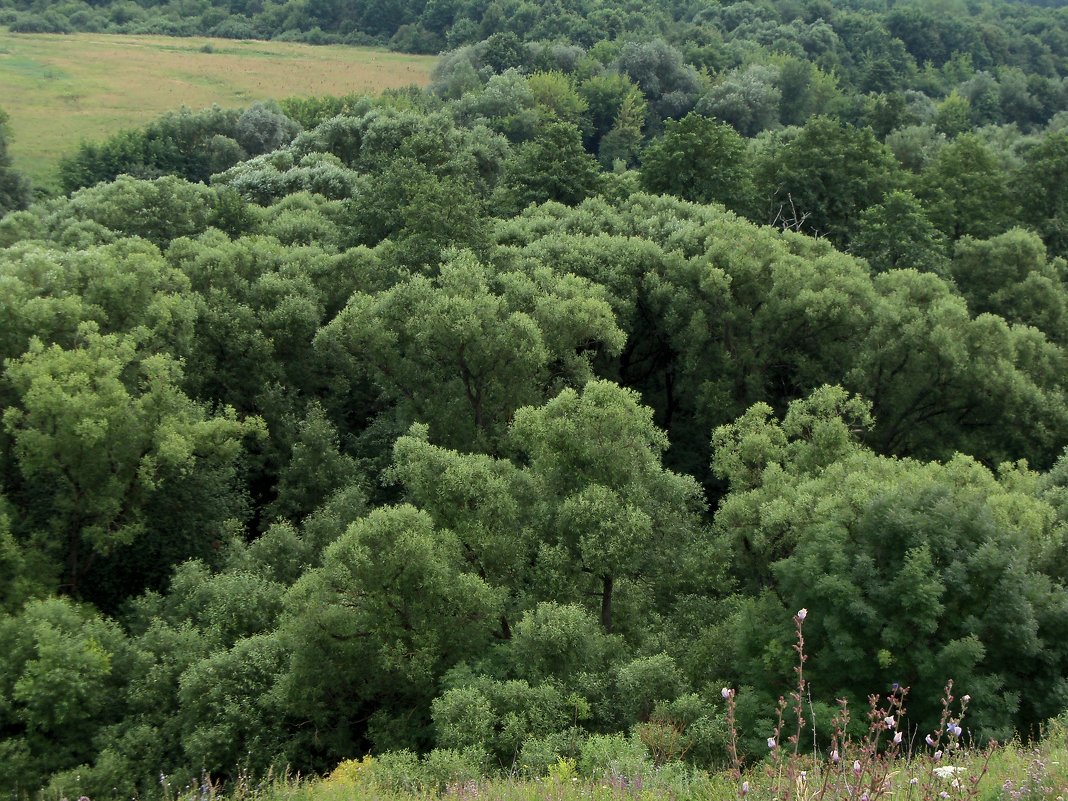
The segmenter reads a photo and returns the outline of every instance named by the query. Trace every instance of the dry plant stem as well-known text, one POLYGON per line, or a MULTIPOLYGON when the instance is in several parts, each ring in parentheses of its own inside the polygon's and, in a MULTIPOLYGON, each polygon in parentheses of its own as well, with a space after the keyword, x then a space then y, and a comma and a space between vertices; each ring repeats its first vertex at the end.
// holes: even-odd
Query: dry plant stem
POLYGON ((804 652, 804 637, 803 628, 807 610, 802 610, 804 614, 800 612, 794 616, 797 641, 793 647, 798 656, 798 663, 794 669, 797 675, 797 689, 791 695, 794 702, 794 710, 796 721, 796 732, 791 738, 794 756, 798 756, 801 734, 806 724, 803 714, 803 702, 806 684, 803 673, 804 665, 807 660, 807 656, 804 652))
MULTIPOLYGON (((979 784, 983 777, 987 775, 989 771, 989 763, 994 751, 999 743, 992 739, 984 751, 982 767, 978 775, 969 776, 969 785, 964 797, 971 801, 977 797, 979 789, 979 784)), ((962 704, 962 715, 965 707, 962 704)))
POLYGON ((870 697, 869 728, 868 738, 863 750, 865 761, 863 773, 867 778, 865 794, 873 801, 891 792, 891 769, 900 757, 902 736, 898 736, 905 711, 904 700, 908 690, 895 685, 886 699, 886 706, 880 706, 879 696, 875 695, 870 697), (894 732, 885 749, 880 750, 880 741, 884 733, 888 734, 894 732))
POLYGON ((942 711, 938 729, 929 736, 926 743, 938 751, 943 736, 946 731, 948 723, 951 717, 950 707, 954 698, 952 691, 954 682, 950 678, 945 686, 942 701, 942 711))
POLYGON ((945 686, 941 703, 942 709, 938 729, 927 736, 924 741, 932 748, 933 759, 930 763, 928 772, 923 785, 923 798, 927 801, 937 796, 935 774, 936 763, 940 760, 943 753, 942 742, 952 719, 951 706, 955 697, 952 693, 954 682, 950 678, 945 686))
MULTIPOLYGON (((807 660, 803 626, 808 610, 802 609, 794 617, 797 688, 778 700, 773 735, 767 739, 772 756, 766 768, 774 801, 843 801, 888 801, 893 797, 895 779, 914 760, 911 745, 906 739, 906 700, 910 690, 895 683, 887 695, 870 694, 867 733, 856 742, 848 733, 850 718, 847 700, 838 699, 838 710, 832 719, 831 752, 827 760, 820 756, 813 725, 813 756, 800 755, 800 739, 808 723, 803 714, 806 698, 812 709, 811 688, 803 670, 807 660), (792 706, 797 726, 786 741, 794 746, 789 753, 782 747, 787 706, 792 706)), ((944 753, 962 753, 962 723, 970 698, 967 694, 960 699, 958 713, 954 714, 953 680, 946 683, 938 729, 924 738, 931 749, 930 758, 916 767, 928 771, 924 781, 912 776, 903 800, 911 801, 918 791, 921 801, 977 801, 981 778, 988 773, 995 742, 984 751, 980 773, 958 778, 948 773, 965 772, 965 767, 944 766, 949 770, 935 771, 944 753), (940 783, 947 775, 951 783, 940 783)), ((734 690, 723 689, 729 729, 728 751, 735 780, 742 779, 741 762, 738 756, 734 690)), ((748 781, 741 783, 739 797, 744 799, 749 791, 748 781)))
POLYGON ((790 693, 795 720, 795 730, 787 740, 792 746, 792 751, 788 756, 783 747, 784 716, 788 703, 785 697, 780 696, 776 712, 777 720, 773 736, 769 741, 769 745, 773 750, 774 795, 782 801, 791 801, 796 794, 809 797, 805 784, 807 780, 807 772, 800 770, 800 755, 799 751, 802 732, 807 724, 804 715, 804 702, 807 684, 804 677, 803 668, 805 662, 803 625, 808 613, 806 609, 802 609, 793 617, 797 639, 793 648, 798 657, 798 664, 794 669, 797 676, 797 685, 795 690, 790 693))
POLYGON ((741 779, 742 772, 737 747, 737 738, 735 693, 734 689, 725 689, 725 698, 727 706, 727 724, 729 736, 728 743, 728 752, 731 768, 731 775, 736 780, 741 779))
MULTIPOLYGON (((952 693, 953 681, 949 680, 946 685, 942 701, 942 712, 938 731, 927 736, 924 741, 934 750, 929 772, 923 785, 923 798, 927 801, 936 797, 945 798, 949 795, 944 791, 936 793, 935 775, 936 765, 943 755, 943 738, 945 741, 944 750, 956 753, 960 752, 963 730, 960 724, 963 720, 970 700, 970 695, 964 695, 960 701, 959 712, 957 716, 952 715, 952 703, 955 698, 952 693)), ((974 799, 978 792, 978 786, 982 777, 988 773, 990 758, 997 741, 991 741, 984 753, 982 767, 978 775, 970 775, 967 788, 961 781, 954 779, 953 786, 957 789, 956 796, 962 799, 974 799)))
POLYGON ((806 689, 809 712, 813 723, 812 730, 812 750, 813 754, 818 754, 820 750, 818 744, 816 726, 816 715, 812 699, 811 686, 807 681, 806 684, 806 689))
POLYGON ((830 765, 824 766, 821 772, 821 785, 815 796, 818 801, 822 801, 829 789, 837 789, 842 780, 841 769, 841 756, 840 749, 844 749, 846 741, 845 731, 849 723, 848 701, 844 698, 838 698, 839 708, 832 720, 832 731, 830 765), (828 787, 833 773, 835 780, 834 788, 828 787))
POLYGON ((787 703, 784 697, 779 696, 776 712, 776 723, 772 740, 769 744, 773 751, 773 766, 771 774, 774 779, 774 791, 776 797, 788 801, 792 794, 792 789, 787 782, 787 789, 783 792, 783 772, 784 768, 783 751, 781 747, 781 736, 784 725, 784 713, 787 703))

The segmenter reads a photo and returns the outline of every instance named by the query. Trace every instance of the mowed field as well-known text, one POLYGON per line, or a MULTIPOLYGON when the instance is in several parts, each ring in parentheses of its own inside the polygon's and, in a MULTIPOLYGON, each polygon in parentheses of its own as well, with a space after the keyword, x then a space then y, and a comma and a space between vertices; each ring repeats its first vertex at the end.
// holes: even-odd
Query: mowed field
POLYGON ((10 115, 10 151, 16 166, 38 182, 51 183, 59 157, 73 151, 82 140, 97 140, 126 128, 139 126, 164 113, 185 106, 198 110, 216 103, 224 107, 244 106, 257 100, 312 95, 339 95, 357 92, 377 93, 387 88, 427 84, 436 57, 399 54, 380 49, 221 39, 91 34, 16 34, 0 28, 0 107, 10 115))

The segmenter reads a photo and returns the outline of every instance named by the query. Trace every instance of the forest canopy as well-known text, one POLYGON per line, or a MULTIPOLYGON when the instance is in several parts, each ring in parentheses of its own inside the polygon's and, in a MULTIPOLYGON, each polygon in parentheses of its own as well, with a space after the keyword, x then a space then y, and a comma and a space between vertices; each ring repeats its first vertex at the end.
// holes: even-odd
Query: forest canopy
POLYGON ((143 128, 83 145, 59 166, 64 195, 33 194, 0 147, 0 781, 17 795, 150 797, 208 774, 221 782, 288 768, 308 775, 372 751, 388 769, 441 779, 511 770, 541 776, 564 757, 593 773, 614 759, 653 764, 664 731, 682 739, 685 771, 716 768, 728 759, 723 687, 737 688, 743 757, 762 757, 776 699, 793 681, 794 612, 805 607, 813 715, 825 733, 837 697, 863 709, 869 693, 910 686, 910 724, 922 731, 939 722, 938 694, 949 677, 970 696, 974 739, 1026 737, 1068 708, 1068 232, 1065 11, 1037 4, 995 2, 974 9, 787 1, 694 7, 508 3, 206 5, 198 18, 169 5, 5 3, 0 22, 79 29, 251 35, 389 42, 398 49, 446 48, 430 90, 254 104, 243 110, 176 111, 143 128))

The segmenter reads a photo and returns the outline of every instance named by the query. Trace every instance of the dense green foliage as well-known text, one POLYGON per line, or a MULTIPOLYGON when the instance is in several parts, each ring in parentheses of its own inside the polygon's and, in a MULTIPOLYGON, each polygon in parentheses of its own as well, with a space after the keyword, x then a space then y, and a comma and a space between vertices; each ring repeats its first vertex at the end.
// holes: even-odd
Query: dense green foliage
MULTIPOLYGON (((258 5, 244 24, 311 14, 325 30, 438 37, 463 46, 443 58, 433 89, 176 114, 73 153, 61 166, 68 197, 11 202, 0 231, 0 785, 20 795, 147 797, 205 773, 222 780, 284 768, 318 772, 373 749, 392 773, 464 777, 497 770, 542 775, 564 757, 592 772, 681 756, 694 767, 721 766, 727 755, 722 686, 737 687, 745 756, 762 755, 774 699, 792 683, 792 613, 806 606, 813 714, 826 734, 834 698, 858 704, 895 682, 913 687, 911 726, 931 728, 946 678, 971 694, 976 739, 1024 734, 1068 708, 1068 249, 1060 10, 1000 3, 975 12, 742 3, 704 8, 537 7, 496 2, 483 9, 258 5)), ((172 14, 171 7, 125 6, 123 26, 172 14)), ((80 20, 111 18, 118 7, 100 4, 80 20)), ((83 14, 46 5, 13 15, 83 14)), ((11 175, 0 147, 0 188, 11 175)))
MULTIPOLYGON (((520 0, 497 0, 487 3, 453 0, 362 0, 351 2, 276 0, 260 3, 218 0, 191 7, 172 0, 139 3, 36 0, 5 0, 3 22, 17 31, 61 33, 74 30, 236 38, 275 38, 309 42, 386 43, 398 50, 432 53, 500 35, 512 37, 518 42, 567 40, 586 48, 603 39, 667 37, 691 43, 695 63, 716 68, 744 59, 751 48, 766 48, 817 62, 824 71, 847 70, 858 87, 866 90, 908 80, 928 64, 938 68, 952 61, 969 60, 978 70, 1001 66, 1047 75, 1062 71, 1068 55, 1061 2, 940 3, 937 7, 918 4, 768 0, 714 6, 677 2, 622 6, 595 0, 540 5, 520 0)), ((745 94, 745 78, 729 94, 745 94)), ((499 57, 509 58, 507 47, 499 49, 499 57)), ((975 105, 973 96, 961 97, 975 105)))
MULTIPOLYGON (((594 736, 583 742, 578 758, 558 760, 544 775, 511 774, 491 777, 468 771, 460 751, 438 751, 434 757, 419 761, 410 752, 345 760, 326 777, 276 776, 253 786, 237 787, 240 801, 340 801, 344 799, 376 798, 385 801, 415 801, 428 798, 453 798, 476 794, 487 801, 536 801, 550 797, 565 801, 611 801, 623 794, 637 801, 659 801, 665 797, 686 801, 727 801, 745 790, 746 797, 761 801, 780 801, 791 796, 798 784, 815 784, 817 797, 830 801, 845 801, 854 796, 858 777, 853 758, 859 760, 859 779, 863 787, 880 787, 886 801, 907 801, 917 796, 937 798, 954 777, 980 794, 995 797, 1013 792, 1051 794, 1068 783, 1068 744, 1063 717, 1047 726, 1040 741, 1006 743, 987 749, 965 747, 952 750, 952 766, 930 754, 903 757, 898 749, 889 749, 873 755, 862 748, 868 742, 852 739, 843 743, 837 763, 826 753, 785 754, 734 774, 730 771, 708 772, 688 770, 681 763, 658 761, 640 743, 609 736, 594 736), (768 770, 769 763, 782 770, 768 770)), ((210 801, 219 798, 218 788, 188 788, 177 795, 181 800, 203 795, 210 801)), ((681 745, 667 736, 653 745, 661 756, 681 745)), ((508 689, 493 698, 507 703, 508 689)), ((648 724, 644 730, 651 736, 656 725, 648 724)))
POLYGON ((8 152, 8 139, 6 126, 8 118, 5 112, 0 108, 0 217, 9 211, 22 209, 26 207, 30 199, 30 187, 28 181, 12 167, 11 158, 8 152))
POLYGON ((76 154, 64 159, 60 166, 61 183, 66 193, 112 179, 124 174, 146 179, 173 174, 191 181, 207 182, 212 174, 221 172, 250 157, 272 151, 284 144, 288 144, 300 130, 300 125, 287 117, 275 103, 257 103, 242 112, 215 108, 197 113, 184 109, 179 113, 167 115, 143 129, 123 132, 100 144, 82 143, 76 154))

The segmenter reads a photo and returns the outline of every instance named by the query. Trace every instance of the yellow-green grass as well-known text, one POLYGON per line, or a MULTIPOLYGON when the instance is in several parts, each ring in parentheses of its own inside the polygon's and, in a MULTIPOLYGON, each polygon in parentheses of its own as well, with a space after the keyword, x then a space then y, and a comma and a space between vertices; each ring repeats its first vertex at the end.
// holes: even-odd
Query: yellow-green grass
MULTIPOLYGON (((838 769, 825 762, 802 760, 801 767, 809 767, 808 776, 785 780, 767 764, 754 766, 739 780, 724 772, 648 776, 646 781, 581 778, 574 774, 574 762, 561 761, 547 778, 536 779, 500 778, 452 784, 443 791, 428 789, 401 790, 378 780, 376 760, 369 757, 342 763, 330 776, 319 780, 292 776, 273 777, 255 784, 239 782, 224 794, 208 793, 210 801, 351 801, 855 801, 850 789, 852 756, 838 769), (825 767, 838 777, 825 783, 819 779, 825 767)), ((989 753, 977 750, 950 751, 939 762, 926 755, 890 763, 876 801, 1064 801, 1068 796, 1068 732, 1062 723, 1055 723, 1041 742, 1026 747, 1015 742, 993 748, 989 753)), ((202 788, 171 788, 173 801, 204 801, 202 788)), ((862 782, 873 781, 866 775, 862 782)))
POLYGON ((376 93, 388 88, 427 84, 435 58, 394 53, 382 49, 218 39, 92 34, 17 34, 0 28, 0 108, 8 112, 11 135, 10 151, 16 166, 38 182, 52 183, 58 158, 73 151, 82 140, 98 140, 123 129, 143 125, 163 113, 185 106, 198 110, 216 104, 225 107, 243 106, 258 100, 295 96, 376 93))

